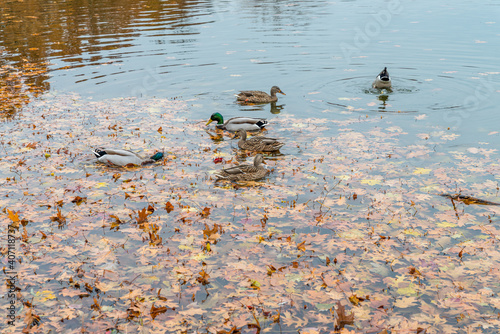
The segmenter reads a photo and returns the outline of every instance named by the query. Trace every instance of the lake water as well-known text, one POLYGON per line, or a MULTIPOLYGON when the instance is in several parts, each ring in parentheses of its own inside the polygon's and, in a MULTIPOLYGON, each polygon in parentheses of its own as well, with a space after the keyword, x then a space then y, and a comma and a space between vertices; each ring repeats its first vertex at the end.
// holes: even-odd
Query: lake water
POLYGON ((500 13, 500 5, 494 0, 478 3, 471 1, 442 1, 438 3, 426 1, 184 1, 121 1, 119 6, 111 1, 101 1, 92 5, 72 1, 47 3, 32 0, 23 2, 7 1, 3 6, 1 41, 4 62, 18 61, 23 58, 36 62, 49 61, 48 72, 36 81, 44 89, 59 93, 72 92, 98 99, 135 96, 143 98, 162 97, 191 100, 190 118, 207 118, 214 111, 231 116, 247 114, 270 117, 269 106, 258 108, 240 107, 234 103, 234 94, 245 89, 269 90, 272 85, 279 85, 287 95, 280 98, 278 112, 304 117, 342 118, 342 112, 348 109, 363 115, 391 117, 408 131, 416 127, 454 128, 461 138, 458 142, 467 145, 481 137, 499 143, 499 136, 486 136, 497 129, 500 119, 497 107, 500 101, 499 42, 498 18, 500 13), (394 81, 394 92, 385 95, 370 89, 371 82, 385 65, 394 81), (426 114, 426 120, 415 125, 415 116, 426 114))
MULTIPOLYGON (((371 333, 420 332, 424 326, 431 333, 499 332, 498 206, 466 205, 437 195, 458 192, 498 202, 500 131, 500 56, 500 4, 497 0, 473 1, 217 1, 108 0, 82 1, 5 0, 0 5, 1 76, 31 70, 22 81, 8 80, 0 92, 19 90, 20 101, 13 108, 3 99, 0 137, 1 149, 0 180, 5 196, 0 198, 5 223, 20 221, 19 274, 23 307, 41 315, 45 332, 81 332, 83 324, 89 332, 137 332, 143 326, 157 332, 242 328, 260 319, 263 331, 276 333, 300 329, 310 333, 331 332, 337 300, 355 313, 355 329, 371 333), (212 172, 234 162, 236 141, 207 135, 204 123, 214 111, 229 116, 256 116, 270 119, 269 134, 286 140, 280 156, 265 156, 273 173, 261 183, 248 187, 216 186, 212 172), (165 148, 166 160, 146 168, 111 168, 97 165, 90 148, 110 142, 144 151, 165 148), (240 90, 269 90, 276 84, 286 93, 275 105, 238 105, 234 95, 240 90), (371 89, 371 82, 385 66, 393 79, 393 91, 371 89), (25 95, 20 87, 36 92, 37 97, 25 95), (214 164, 221 156, 226 162, 214 164)), ((14 332, 24 327, 20 318, 14 332)))

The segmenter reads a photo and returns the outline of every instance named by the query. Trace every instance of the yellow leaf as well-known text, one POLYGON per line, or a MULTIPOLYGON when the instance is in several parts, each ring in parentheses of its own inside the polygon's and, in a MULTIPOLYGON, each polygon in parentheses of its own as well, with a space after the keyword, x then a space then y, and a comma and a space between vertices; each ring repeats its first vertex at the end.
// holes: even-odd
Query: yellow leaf
POLYGON ((440 227, 455 227, 456 225, 455 223, 447 222, 441 222, 436 224, 440 227))
POLYGON ((108 183, 104 182, 100 182, 98 183, 93 187, 98 188, 107 187, 108 185, 108 183))
POLYGON ((36 293, 35 298, 40 299, 41 302, 43 302, 50 299, 55 299, 56 297, 53 293, 53 292, 49 290, 45 290, 41 292, 39 291, 36 293))
POLYGON ((398 294, 403 295, 412 296, 417 294, 414 288, 413 289, 413 284, 409 284, 407 287, 397 289, 398 294))
POLYGON ((420 236, 421 234, 419 232, 412 229, 408 230, 406 230, 405 229, 404 234, 416 236, 420 236))
POLYGON ((365 180, 361 180, 362 185, 363 184, 376 185, 381 183, 381 181, 376 179, 363 179, 365 180))
POLYGON ((414 172, 412 173, 417 174, 429 174, 431 171, 431 169, 421 168, 416 168, 414 172))
POLYGON ((8 211, 8 215, 12 222, 17 223, 15 222, 19 222, 19 220, 18 213, 17 213, 14 211, 6 210, 8 211))

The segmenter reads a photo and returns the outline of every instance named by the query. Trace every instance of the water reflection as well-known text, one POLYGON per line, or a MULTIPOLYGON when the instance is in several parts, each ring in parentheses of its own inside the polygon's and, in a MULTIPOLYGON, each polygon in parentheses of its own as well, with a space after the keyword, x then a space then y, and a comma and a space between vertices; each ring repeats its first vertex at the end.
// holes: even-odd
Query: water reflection
MULTIPOLYGON (((131 57, 148 56, 157 53, 165 53, 165 44, 193 43, 196 39, 192 36, 199 34, 199 25, 209 22, 198 17, 211 15, 211 1, 181 0, 171 1, 141 0, 121 0, 118 7, 115 0, 104 0, 95 2, 77 1, 51 1, 31 0, 19 1, 7 0, 0 7, 3 14, 0 18, 0 43, 2 47, 2 55, 0 62, 2 69, 0 76, 5 81, 10 72, 22 72, 27 62, 39 68, 36 74, 32 72, 22 80, 27 87, 36 87, 46 92, 50 89, 49 62, 52 69, 59 70, 77 69, 86 66, 102 66, 98 71, 87 70, 74 75, 79 77, 73 82, 83 82, 90 79, 97 80, 96 84, 102 83, 104 77, 126 73, 120 66, 125 58, 131 57), (141 36, 146 36, 152 40, 152 47, 133 49, 139 44, 141 36)), ((1 110, 16 110, 15 104, 7 105, 9 98, 2 102, 1 110)))
POLYGON ((380 95, 376 98, 383 103, 378 107, 379 111, 385 111, 387 103, 388 98, 389 100, 389 95, 383 94, 380 95))
POLYGON ((283 110, 286 105, 284 104, 277 104, 277 102, 270 102, 272 103, 260 104, 246 104, 236 103, 240 106, 240 110, 248 114, 252 112, 259 111, 265 111, 270 110, 268 111, 272 114, 279 114, 283 110))
POLYGON ((285 105, 283 104, 277 105, 276 102, 272 102, 271 104, 270 102, 270 113, 273 114, 279 114, 284 107, 285 105))

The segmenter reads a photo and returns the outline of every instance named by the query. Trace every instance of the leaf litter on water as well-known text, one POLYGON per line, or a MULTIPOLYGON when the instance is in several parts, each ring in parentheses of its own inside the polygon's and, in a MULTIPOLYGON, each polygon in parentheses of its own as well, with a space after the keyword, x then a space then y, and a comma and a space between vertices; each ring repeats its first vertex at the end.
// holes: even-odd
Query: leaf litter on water
POLYGON ((274 172, 264 181, 247 186, 216 187, 211 172, 220 167, 213 162, 218 151, 232 158, 234 143, 226 137, 211 138, 201 121, 185 119, 187 105, 181 101, 121 99, 97 102, 70 95, 37 100, 24 109, 18 119, 3 124, 0 136, 5 153, 0 166, 4 196, 0 200, 4 224, 13 223, 18 229, 18 300, 24 307, 13 331, 17 333, 30 326, 41 332, 104 331, 112 327, 122 332, 145 330, 165 333, 202 331, 235 333, 246 328, 263 331, 304 329, 325 332, 331 331, 376 333, 389 332, 453 332, 457 327, 474 332, 489 332, 500 325, 497 315, 499 300, 498 207, 492 204, 471 206, 466 200, 498 202, 498 156, 482 142, 475 149, 444 153, 447 159, 433 159, 434 146, 454 138, 437 136, 432 144, 399 145, 406 132, 383 120, 350 118, 346 120, 298 119, 290 115, 278 115, 268 130, 281 133, 288 140, 281 157, 265 159, 274 172), (169 152, 165 161, 141 168, 114 168, 97 165, 90 149, 106 144, 149 152, 163 148, 169 152), (471 195, 443 198, 438 194, 455 194, 458 188, 471 195), (334 138, 327 130, 340 129, 334 138))

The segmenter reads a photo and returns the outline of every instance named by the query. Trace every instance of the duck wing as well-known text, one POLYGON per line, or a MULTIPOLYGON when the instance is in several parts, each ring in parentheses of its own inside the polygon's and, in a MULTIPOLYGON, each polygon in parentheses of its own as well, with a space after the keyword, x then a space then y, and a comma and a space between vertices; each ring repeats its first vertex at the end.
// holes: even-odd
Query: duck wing
POLYGON ((268 94, 262 91, 241 91, 237 96, 237 101, 243 102, 254 103, 265 102, 269 102, 274 99, 268 94))
POLYGON ((252 143, 260 143, 268 145, 277 143, 278 141, 279 143, 278 139, 274 138, 265 137, 261 136, 255 136, 257 137, 253 137, 247 140, 247 142, 252 143))
POLYGON ((225 125, 230 124, 238 125, 247 124, 254 124, 261 123, 268 124, 267 120, 261 118, 241 117, 235 117, 226 121, 225 125))
POLYGON ((221 170, 220 173, 221 174, 228 174, 232 175, 239 174, 251 173, 256 171, 256 167, 252 165, 245 164, 241 164, 243 165, 240 165, 221 170))
POLYGON ((137 157, 143 159, 139 155, 131 151, 122 149, 104 148, 99 148, 98 150, 105 152, 105 154, 110 155, 114 155, 127 157, 137 157))
POLYGON ((133 152, 128 150, 118 149, 98 148, 93 151, 96 156, 98 161, 110 165, 122 166, 131 165, 141 165, 143 158, 133 152))

